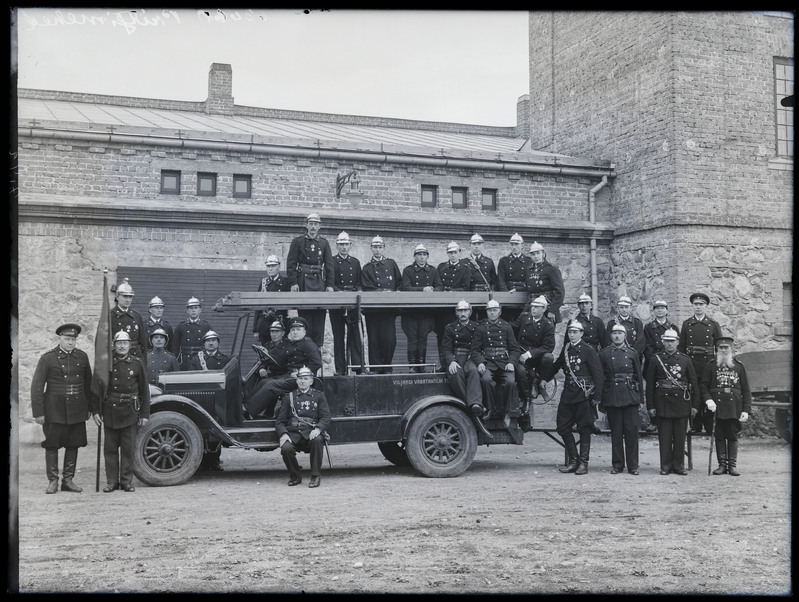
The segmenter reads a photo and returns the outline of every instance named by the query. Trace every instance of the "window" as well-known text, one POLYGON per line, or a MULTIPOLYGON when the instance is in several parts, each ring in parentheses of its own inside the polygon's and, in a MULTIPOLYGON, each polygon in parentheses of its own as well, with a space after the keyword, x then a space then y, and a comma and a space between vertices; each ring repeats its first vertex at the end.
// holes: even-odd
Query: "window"
POLYGON ((216 196, 217 175, 213 173, 197 173, 197 196, 216 196))
POLYGON ((436 207, 437 203, 437 186, 429 185, 421 185, 421 207, 436 207))
POLYGON ((482 203, 481 208, 484 210, 496 210, 497 206, 497 189, 482 189, 482 203))
POLYGON ((777 156, 793 157, 794 153, 793 122, 794 108, 782 106, 781 101, 784 97, 794 95, 794 67, 792 59, 774 58, 774 78, 775 100, 777 156))
POLYGON ((232 196, 235 198, 251 198, 251 175, 233 174, 233 192, 232 196))
POLYGON ((181 173, 180 171, 166 170, 161 170, 161 194, 180 194, 180 179, 181 173))
POLYGON ((467 206, 468 189, 464 187, 452 187, 452 207, 458 209, 465 209, 467 206))

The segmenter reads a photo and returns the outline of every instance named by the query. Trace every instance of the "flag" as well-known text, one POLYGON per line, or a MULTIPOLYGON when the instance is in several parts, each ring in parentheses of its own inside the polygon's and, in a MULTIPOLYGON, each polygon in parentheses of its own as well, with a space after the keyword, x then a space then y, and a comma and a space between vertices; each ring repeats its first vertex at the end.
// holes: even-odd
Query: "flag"
POLYGON ((108 389, 112 367, 111 360, 112 355, 111 346, 109 293, 107 280, 107 276, 104 272, 103 281, 103 289, 102 306, 95 339, 95 362, 91 388, 92 393, 99 407, 103 400, 108 389))

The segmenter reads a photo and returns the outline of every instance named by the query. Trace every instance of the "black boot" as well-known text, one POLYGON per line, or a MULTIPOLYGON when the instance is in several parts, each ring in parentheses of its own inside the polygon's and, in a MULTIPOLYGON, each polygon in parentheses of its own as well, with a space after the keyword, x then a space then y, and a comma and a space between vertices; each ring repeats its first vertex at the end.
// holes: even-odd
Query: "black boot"
POLYGON ((58 450, 53 450, 45 449, 46 473, 49 483, 45 493, 50 494, 58 493, 58 478, 59 474, 58 467, 58 450))
POLYGON ((722 441, 716 440, 716 449, 719 467, 711 473, 714 475, 722 475, 728 473, 727 440, 722 441))
POLYGON ((588 470, 589 457, 590 453, 590 443, 591 441, 590 436, 581 436, 580 441, 580 453, 578 461, 578 466, 575 472, 576 475, 582 475, 587 474, 588 470))
POLYGON ((66 448, 65 451, 62 478, 61 490, 65 491, 78 493, 82 492, 82 488, 73 483, 73 479, 75 474, 78 451, 78 448, 66 448))
POLYGON ((572 439, 568 441, 564 441, 567 455, 567 462, 566 466, 560 467, 559 471, 563 473, 573 473, 578 469, 577 454, 577 448, 575 443, 572 439))
POLYGON ((736 468, 737 461, 738 445, 738 441, 727 440, 727 456, 728 474, 732 476, 740 476, 740 472, 736 468))
MULTIPOLYGON (((426 362, 426 351, 422 351, 416 359, 417 359, 417 363, 421 364, 425 364, 426 362)), ((417 372, 421 373, 425 373, 427 368, 423 365, 422 365, 418 367, 417 372)))

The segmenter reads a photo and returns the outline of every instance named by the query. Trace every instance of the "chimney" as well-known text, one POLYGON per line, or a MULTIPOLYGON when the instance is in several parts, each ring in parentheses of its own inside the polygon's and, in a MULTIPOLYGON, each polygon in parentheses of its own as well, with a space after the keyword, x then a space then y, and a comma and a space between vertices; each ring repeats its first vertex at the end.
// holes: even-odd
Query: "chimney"
POLYGON ((209 71, 208 82, 208 97, 206 101, 205 113, 210 113, 233 115, 234 100, 232 96, 232 70, 231 65, 227 64, 213 63, 209 71))
POLYGON ((528 93, 519 97, 517 101, 517 116, 516 135, 521 138, 530 139, 530 97, 528 93))

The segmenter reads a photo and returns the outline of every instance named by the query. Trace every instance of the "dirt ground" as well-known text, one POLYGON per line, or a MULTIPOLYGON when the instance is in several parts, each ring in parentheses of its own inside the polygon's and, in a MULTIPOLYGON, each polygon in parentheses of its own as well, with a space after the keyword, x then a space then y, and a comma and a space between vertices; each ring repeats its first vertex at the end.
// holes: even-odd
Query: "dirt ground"
POLYGON ((748 594, 787 595, 791 593, 791 446, 778 438, 742 440, 739 458, 741 477, 707 476, 708 439, 694 443, 694 469, 686 476, 660 476, 656 437, 641 438, 641 475, 610 475, 610 437, 595 435, 588 475, 560 474, 563 449, 543 433, 528 433, 523 446, 501 445, 479 448, 474 464, 460 478, 432 479, 385 461, 374 444, 331 446, 332 470, 325 461, 321 488, 308 489, 307 456, 301 456, 306 470, 303 486, 287 488, 287 475, 278 452, 224 450, 222 473, 199 472, 185 485, 155 489, 136 482, 136 492, 95 493, 96 430, 89 427, 90 443, 79 455, 77 481, 84 493, 45 495, 44 452, 38 445, 22 444, 19 453, 19 547, 18 592, 65 592, 516 593, 560 594, 569 593, 748 594))

